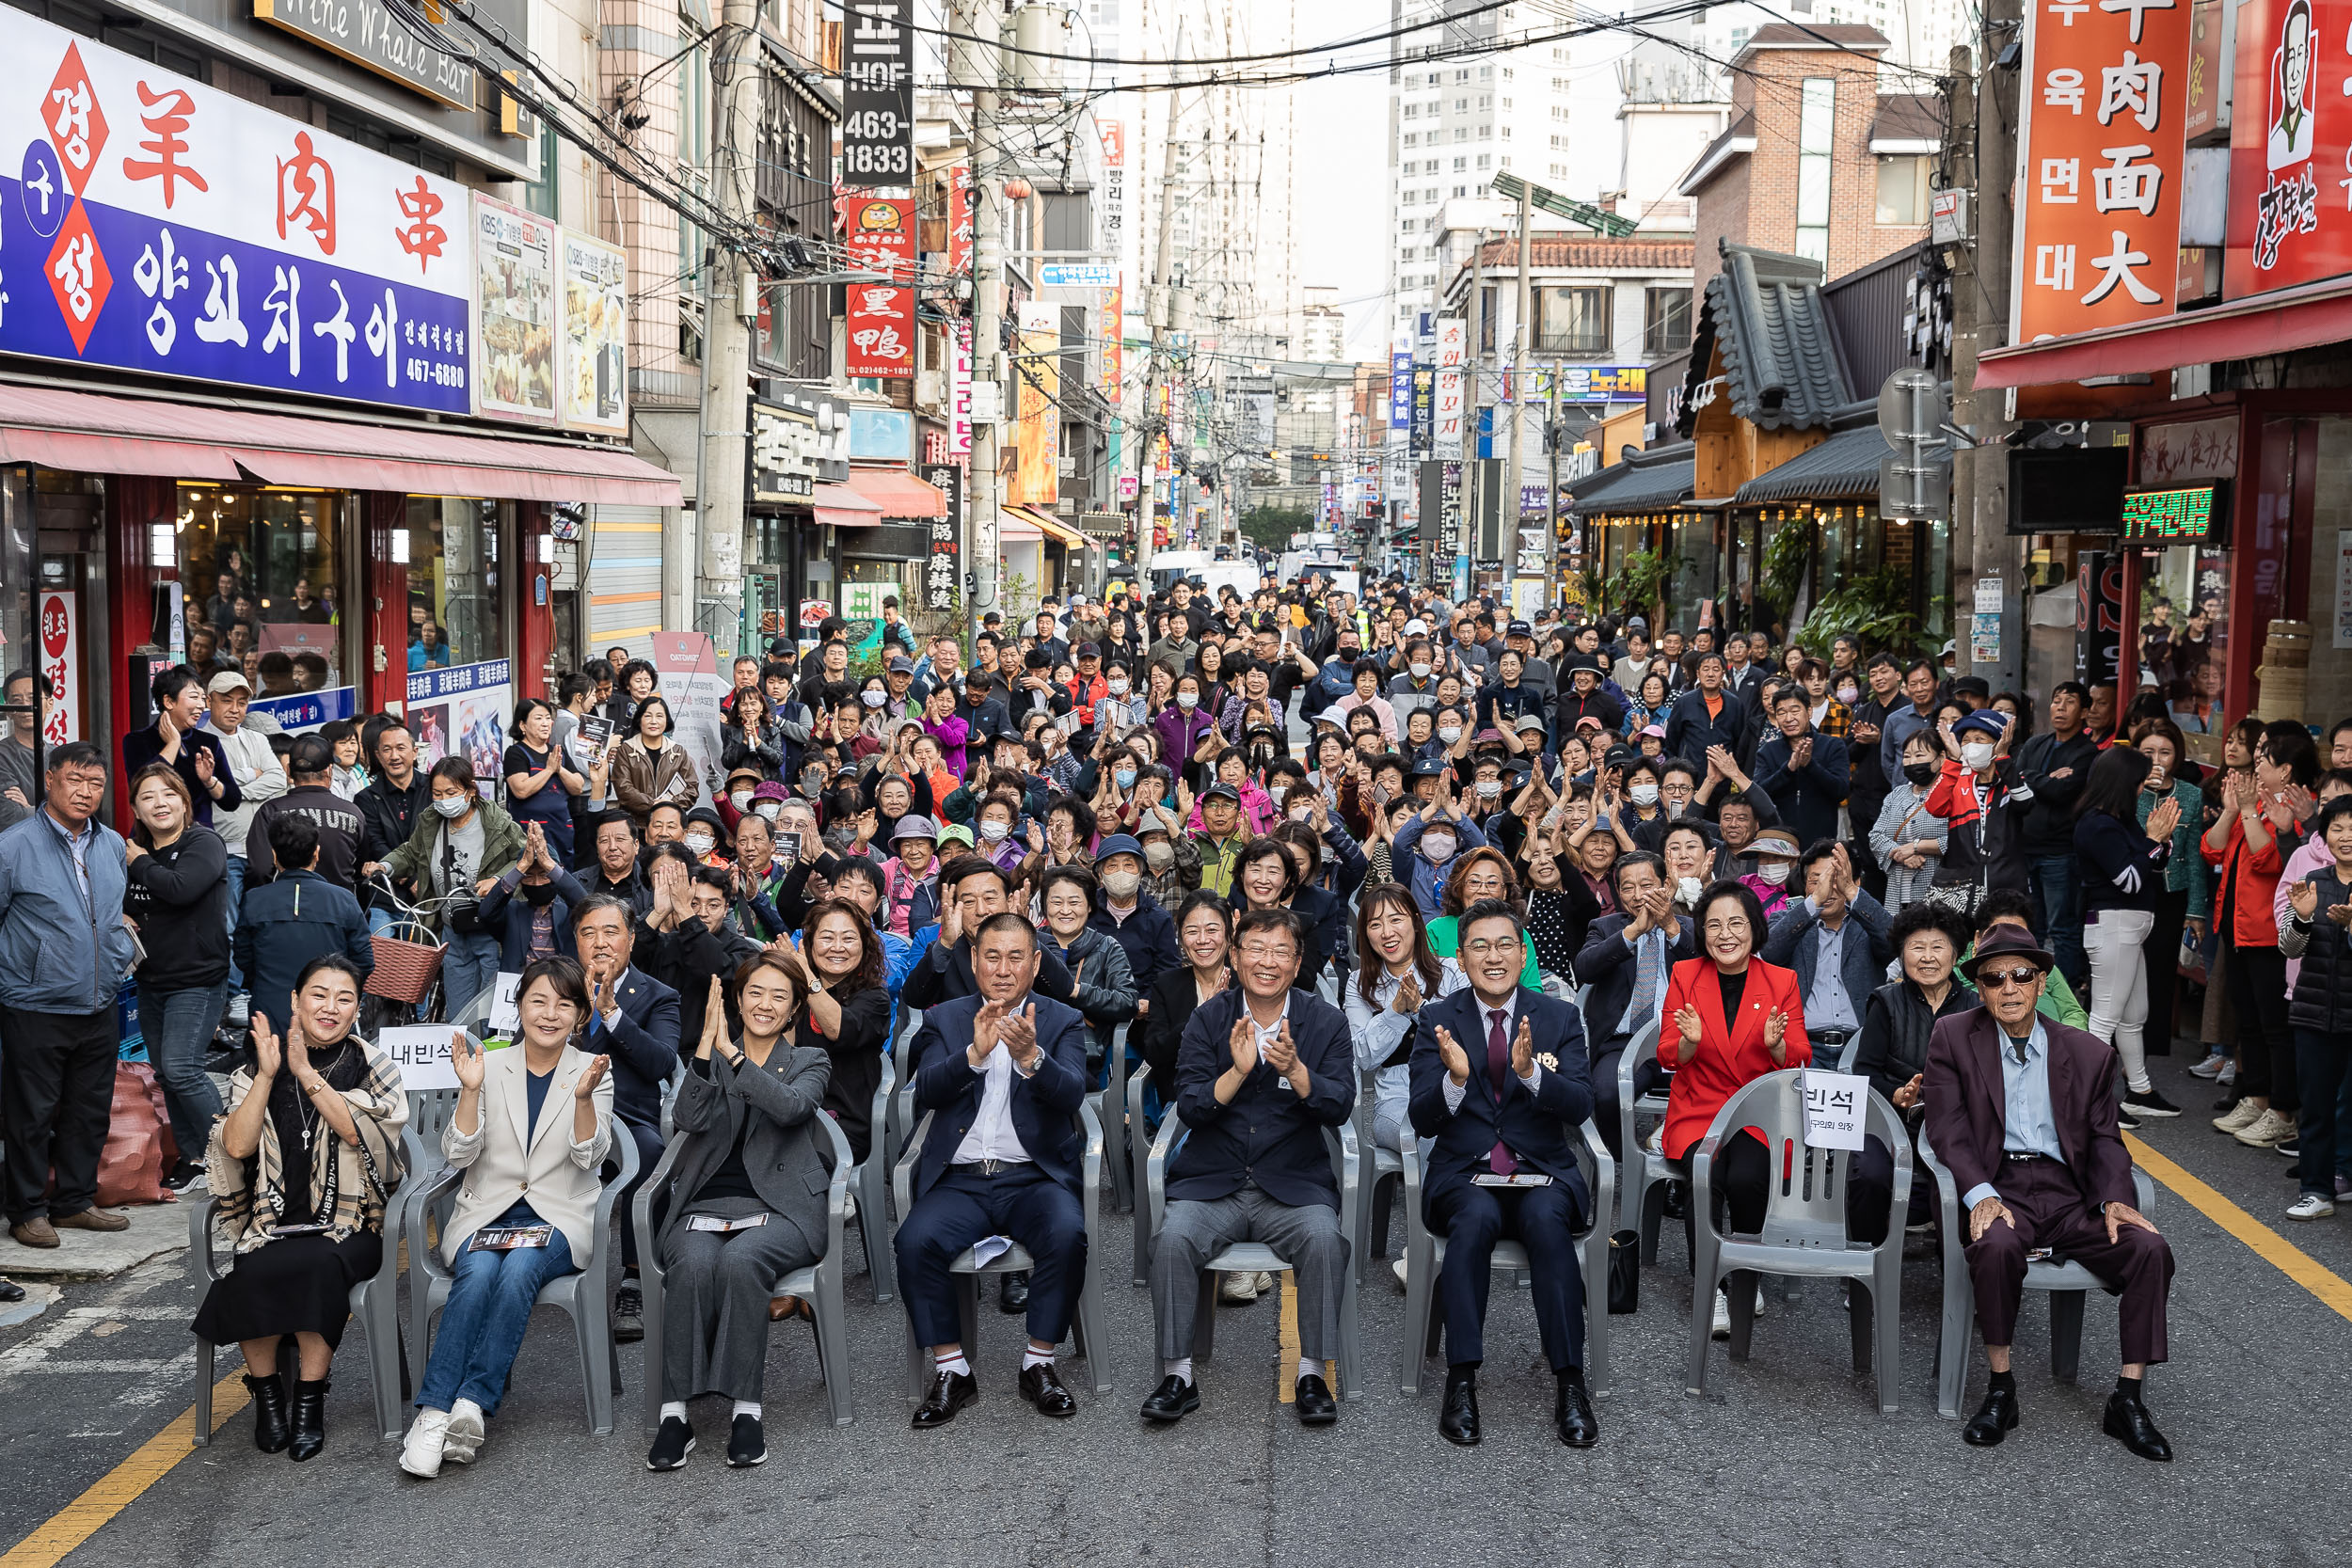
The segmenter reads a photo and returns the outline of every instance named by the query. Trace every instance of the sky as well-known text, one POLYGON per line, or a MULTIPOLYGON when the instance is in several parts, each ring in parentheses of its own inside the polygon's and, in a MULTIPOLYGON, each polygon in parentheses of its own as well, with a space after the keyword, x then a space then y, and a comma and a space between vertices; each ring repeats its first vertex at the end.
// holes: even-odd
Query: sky
MULTIPOLYGON (((1296 179, 1300 286, 1334 286, 1348 318, 1347 355, 1355 360, 1385 359, 1388 350, 1388 247, 1379 241, 1387 224, 1387 88, 1385 73, 1375 71, 1311 81, 1296 88, 1296 179)), ((1362 0, 1296 0, 1295 39, 1302 47, 1373 31, 1366 17, 1385 24, 1387 8, 1367 7, 1362 0)))

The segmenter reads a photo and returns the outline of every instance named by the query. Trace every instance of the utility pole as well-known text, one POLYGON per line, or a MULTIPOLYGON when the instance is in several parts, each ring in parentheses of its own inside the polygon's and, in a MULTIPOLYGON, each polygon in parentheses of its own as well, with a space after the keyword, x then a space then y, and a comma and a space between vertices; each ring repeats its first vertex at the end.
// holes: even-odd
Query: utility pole
POLYGON ((2020 0, 1987 0, 1982 45, 1972 63, 1962 47, 1953 55, 1955 149, 1952 185, 1969 190, 1975 240, 1959 247, 1954 265, 1954 386, 1962 410, 1957 421, 1973 434, 1973 446, 1955 454, 1951 541, 1954 627, 1961 668, 2003 685, 2003 672, 2022 672, 2025 636, 2023 557, 2007 530, 2009 398, 2005 391, 1974 389, 1977 356, 2008 341, 2012 229, 2010 191, 2016 158, 2017 72, 1983 70, 2023 25, 2020 0), (1969 632, 1978 579, 1999 580, 2003 608, 1999 659, 1977 670, 1969 632))
POLYGON ((1558 507, 1560 484, 1560 443, 1563 434, 1560 424, 1560 401, 1562 383, 1560 361, 1555 358, 1546 426, 1546 445, 1549 455, 1546 504, 1546 533, 1545 557, 1549 573, 1543 609, 1547 613, 1559 603, 1559 587, 1562 578, 1558 534, 1558 507))
MULTIPOLYGON (((723 652, 732 651, 740 631, 743 541, 750 413, 751 325, 757 311, 756 270, 722 242, 707 250, 701 438, 695 491, 699 558, 690 626, 710 631, 723 652)), ((763 71, 757 0, 723 0, 722 37, 713 56, 717 119, 713 166, 716 204, 733 232, 742 232, 753 217, 753 159, 763 71)))
POLYGON ((1526 372, 1535 338, 1531 326, 1532 283, 1531 185, 1522 180, 1518 206, 1517 293, 1511 361, 1511 422, 1507 465, 1502 508, 1502 578, 1516 602, 1516 593, 1524 433, 1523 407, 1527 398, 1526 372))
MULTIPOLYGON (((1157 416, 1158 392, 1167 363, 1169 328, 1175 313, 1176 290, 1172 281, 1176 176, 1178 172, 1178 98, 1168 94, 1160 185, 1160 210, 1152 281, 1147 292, 1147 316, 1152 342, 1147 367, 1141 426, 1149 426, 1157 416)), ((1156 472, 1152 461, 1152 441, 1137 442, 1137 578, 1148 587, 1153 543, 1156 472)), ((1180 520, 1171 501, 1168 521, 1172 544, 1181 546, 1180 520)), ((1161 421, 1161 438, 1172 448, 1172 417, 1161 421)), ((1174 52, 1175 59, 1183 58, 1184 38, 1180 22, 1174 52)))
POLYGON ((955 0, 950 27, 965 39, 950 40, 957 75, 972 83, 971 187, 974 225, 973 364, 975 379, 992 382, 997 389, 993 420, 975 423, 962 546, 966 569, 967 636, 977 629, 979 617, 997 603, 1000 435, 1015 403, 1007 387, 1001 339, 1004 301, 1004 229, 1006 218, 997 134, 1000 55, 994 46, 964 40, 997 37, 999 21, 987 0, 955 0))

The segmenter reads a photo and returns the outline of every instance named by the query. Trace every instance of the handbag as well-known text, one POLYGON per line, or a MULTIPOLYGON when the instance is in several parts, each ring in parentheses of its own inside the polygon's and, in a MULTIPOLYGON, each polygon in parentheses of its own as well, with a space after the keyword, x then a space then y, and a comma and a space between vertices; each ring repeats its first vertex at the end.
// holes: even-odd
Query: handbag
POLYGON ((1640 1269, 1639 1232, 1631 1228, 1613 1232, 1610 1238, 1607 1289, 1607 1312, 1612 1315, 1632 1315, 1638 1308, 1640 1269))

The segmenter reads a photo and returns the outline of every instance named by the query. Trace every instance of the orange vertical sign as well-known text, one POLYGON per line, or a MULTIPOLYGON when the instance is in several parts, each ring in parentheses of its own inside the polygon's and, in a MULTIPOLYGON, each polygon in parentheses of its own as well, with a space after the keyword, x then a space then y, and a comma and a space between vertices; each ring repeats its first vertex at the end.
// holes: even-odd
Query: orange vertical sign
POLYGON ((2022 200, 2012 277, 2012 341, 2022 342, 2168 315, 2173 309, 2192 29, 2189 0, 2032 0, 2026 32, 2018 181, 2022 200))

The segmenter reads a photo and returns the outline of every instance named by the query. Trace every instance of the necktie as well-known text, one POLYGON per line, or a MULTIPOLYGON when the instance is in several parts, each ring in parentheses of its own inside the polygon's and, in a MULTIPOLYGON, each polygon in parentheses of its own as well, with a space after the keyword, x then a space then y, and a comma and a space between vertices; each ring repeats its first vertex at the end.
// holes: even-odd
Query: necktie
MULTIPOLYGON (((1510 1050, 1505 1032, 1505 1015, 1502 1008, 1489 1009, 1489 1032, 1487 1043, 1487 1067, 1497 1103, 1498 1120, 1510 1062, 1510 1050)), ((1505 1143, 1499 1138, 1490 1155, 1490 1168, 1495 1174, 1507 1177, 1515 1171, 1517 1162, 1505 1143)))
POLYGON ((1637 1033, 1658 1015, 1660 1006, 1658 989, 1660 972, 1659 950, 1663 944, 1663 933, 1653 931, 1645 934, 1639 941, 1636 956, 1637 970, 1630 1007, 1625 1018, 1628 1035, 1637 1033))

